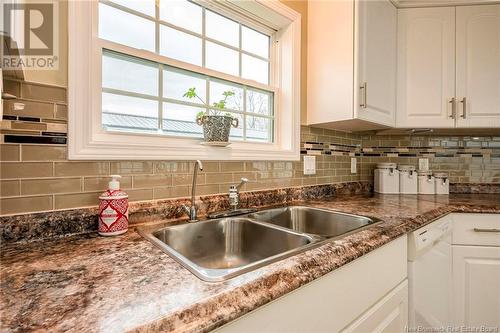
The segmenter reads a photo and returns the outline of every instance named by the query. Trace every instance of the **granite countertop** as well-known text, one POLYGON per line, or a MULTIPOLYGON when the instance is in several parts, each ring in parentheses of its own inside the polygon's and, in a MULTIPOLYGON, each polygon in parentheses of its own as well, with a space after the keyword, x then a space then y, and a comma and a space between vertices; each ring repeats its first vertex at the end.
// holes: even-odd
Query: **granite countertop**
POLYGON ((210 283, 201 281, 160 250, 132 230, 125 235, 113 238, 104 238, 91 234, 41 242, 7 244, 1 247, 0 315, 2 332, 15 332, 35 330, 58 332, 118 332, 129 331, 196 332, 212 330, 355 259, 372 250, 449 212, 463 212, 500 213, 500 195, 458 194, 448 196, 370 195, 342 196, 321 201, 299 202, 307 205, 380 218, 384 222, 313 249, 224 282, 210 283))

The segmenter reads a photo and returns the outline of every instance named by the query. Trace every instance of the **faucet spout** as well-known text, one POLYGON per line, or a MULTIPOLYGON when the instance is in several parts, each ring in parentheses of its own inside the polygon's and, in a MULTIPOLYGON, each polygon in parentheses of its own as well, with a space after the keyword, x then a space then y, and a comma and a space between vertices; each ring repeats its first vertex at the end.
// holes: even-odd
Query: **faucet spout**
POLYGON ((193 178, 191 192, 191 205, 190 207, 184 206, 185 210, 188 212, 189 216, 189 222, 192 222, 197 221, 197 211, 195 203, 196 192, 197 178, 198 168, 201 172, 203 169, 203 165, 201 161, 200 160, 196 160, 193 172, 193 178))
POLYGON ((197 182, 197 178, 198 168, 201 172, 203 169, 203 165, 201 161, 200 160, 196 160, 193 173, 193 177, 191 193, 191 203, 193 207, 195 204, 195 195, 197 182))

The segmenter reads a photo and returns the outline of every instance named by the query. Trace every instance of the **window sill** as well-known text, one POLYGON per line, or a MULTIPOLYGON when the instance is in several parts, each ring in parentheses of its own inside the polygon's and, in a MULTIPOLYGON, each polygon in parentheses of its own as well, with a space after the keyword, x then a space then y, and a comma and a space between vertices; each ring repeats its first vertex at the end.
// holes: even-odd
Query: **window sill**
MULTIPOLYGON (((198 159, 207 160, 300 160, 300 151, 292 147, 298 146, 298 142, 288 147, 275 143, 232 142, 228 147, 217 147, 202 145, 200 139, 148 136, 111 132, 103 132, 93 135, 93 139, 87 142, 80 140, 69 145, 68 159, 85 160, 99 160, 103 159, 110 160, 194 160, 198 159)), ((299 141, 298 137, 294 139, 299 141)))

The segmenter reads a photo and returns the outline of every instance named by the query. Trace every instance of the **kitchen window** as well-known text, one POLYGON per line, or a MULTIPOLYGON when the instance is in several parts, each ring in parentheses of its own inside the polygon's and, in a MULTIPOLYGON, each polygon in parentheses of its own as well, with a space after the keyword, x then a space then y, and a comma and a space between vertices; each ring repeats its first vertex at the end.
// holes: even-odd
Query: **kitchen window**
POLYGON ((260 159, 272 156, 276 159, 297 159, 299 155, 300 101, 300 16, 277 1, 261 2, 155 0, 102 0, 98 2, 69 2, 70 48, 69 100, 70 112, 69 157, 76 159, 122 158, 161 159, 260 159), (231 130, 231 148, 217 149, 201 146, 203 128, 196 124, 196 114, 206 112, 227 113, 238 120, 238 127, 231 130), (225 98, 225 109, 220 109, 214 104, 225 98), (80 49, 86 50, 89 56, 86 60, 80 49), (196 92, 195 96, 186 92, 196 92))

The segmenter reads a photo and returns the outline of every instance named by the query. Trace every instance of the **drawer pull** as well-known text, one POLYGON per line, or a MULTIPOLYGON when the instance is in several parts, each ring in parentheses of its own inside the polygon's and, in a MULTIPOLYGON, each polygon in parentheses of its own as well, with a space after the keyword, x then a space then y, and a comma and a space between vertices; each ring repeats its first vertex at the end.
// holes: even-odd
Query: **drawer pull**
POLYGON ((482 228, 474 228, 473 230, 476 232, 493 232, 497 233, 500 232, 500 229, 494 228, 490 228, 486 229, 482 228))

